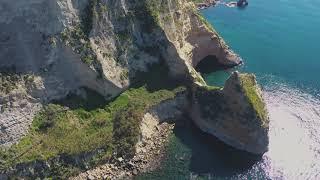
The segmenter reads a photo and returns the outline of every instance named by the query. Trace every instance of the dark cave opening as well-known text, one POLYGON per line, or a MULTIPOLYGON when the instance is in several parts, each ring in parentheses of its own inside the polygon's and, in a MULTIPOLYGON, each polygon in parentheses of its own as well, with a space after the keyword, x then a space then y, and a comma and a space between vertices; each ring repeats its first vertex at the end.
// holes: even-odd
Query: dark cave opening
POLYGON ((207 56, 203 59, 196 65, 195 69, 202 74, 206 74, 217 71, 224 70, 230 68, 229 66, 224 65, 220 63, 217 57, 213 55, 208 55, 210 56, 207 56))

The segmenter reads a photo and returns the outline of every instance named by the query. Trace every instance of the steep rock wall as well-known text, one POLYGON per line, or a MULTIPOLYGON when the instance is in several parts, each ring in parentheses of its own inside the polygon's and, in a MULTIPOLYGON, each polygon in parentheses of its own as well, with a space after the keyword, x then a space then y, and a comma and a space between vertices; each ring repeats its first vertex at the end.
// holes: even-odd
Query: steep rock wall
POLYGON ((192 104, 190 110, 190 115, 197 126, 204 131, 217 137, 224 142, 238 149, 257 154, 262 154, 267 151, 269 142, 268 138, 269 120, 267 111, 262 96, 260 88, 258 86, 254 75, 250 74, 240 74, 236 71, 227 81, 225 87, 222 89, 217 88, 211 89, 205 86, 195 86, 193 90, 192 104))
POLYGON ((9 145, 17 141, 27 130, 32 121, 32 117, 40 108, 23 111, 21 107, 14 107, 13 104, 21 104, 25 101, 31 107, 37 107, 56 99, 63 98, 69 93, 81 87, 87 87, 98 92, 108 99, 116 96, 138 80, 136 72, 147 71, 149 65, 163 61, 167 63, 173 78, 198 78, 197 73, 193 68, 204 56, 215 55, 222 64, 234 65, 239 63, 239 58, 232 52, 212 29, 199 16, 193 3, 186 0, 77 0, 18 0, 14 1, 8 0, 1 0, 0 5, 0 72, 11 75, 32 76, 36 81, 27 83, 24 78, 15 82, 21 85, 7 92, 1 92, 1 98, 0 105, 2 113, 0 116, 2 137, 0 141, 0 145, 9 145), (27 88, 24 83, 36 84, 27 88), (13 129, 20 129, 18 133, 13 129), (16 91, 20 92, 18 96, 16 91))

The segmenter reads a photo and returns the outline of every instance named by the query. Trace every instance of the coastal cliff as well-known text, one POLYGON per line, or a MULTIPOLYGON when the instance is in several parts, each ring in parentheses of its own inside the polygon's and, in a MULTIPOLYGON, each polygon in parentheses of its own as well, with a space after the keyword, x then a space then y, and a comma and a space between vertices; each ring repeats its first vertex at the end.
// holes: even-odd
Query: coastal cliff
MULTIPOLYGON (((187 94, 194 85, 206 84, 195 68, 203 59, 209 56, 215 57, 221 66, 231 67, 240 64, 241 60, 226 44, 197 11, 193 2, 186 0, 161 1, 149 0, 81 0, 77 1, 67 0, 2 0, 0 4, 0 113, 0 178, 9 175, 20 177, 54 177, 65 178, 96 166, 102 163, 113 162, 119 157, 129 160, 136 154, 136 145, 141 139, 141 130, 145 114, 162 102, 174 99, 181 93, 187 94)), ((160 122, 163 116, 159 113, 155 118, 160 122)), ((190 102, 183 102, 183 108, 193 102, 193 98, 190 102)), ((169 114, 176 114, 162 109, 169 114)))
POLYGON ((222 64, 235 65, 239 63, 239 58, 233 53, 219 36, 205 22, 196 10, 193 3, 185 0, 168 1, 164 0, 160 2, 152 0, 135 1, 85 0, 78 1, 64 0, 51 0, 13 1, 5 0, 1 2, 0 22, 1 30, 0 37, 2 41, 0 45, 0 66, 3 86, 9 87, 8 91, 1 91, 0 105, 1 109, 0 119, 2 127, 0 145, 10 145, 18 141, 23 134, 25 134, 34 116, 39 110, 42 105, 54 100, 63 98, 81 87, 86 87, 94 90, 109 100, 120 94, 141 79, 138 75, 142 72, 147 72, 150 65, 165 61, 169 68, 169 74, 175 79, 187 78, 192 71, 196 73, 193 69, 201 59, 209 55, 215 55, 222 64), (5 78, 13 76, 17 78, 5 78))
POLYGON ((190 115, 197 126, 204 131, 217 137, 224 142, 238 149, 253 153, 254 154, 263 154, 268 150, 269 138, 268 140, 269 120, 268 113, 259 87, 253 74, 239 74, 238 72, 234 72, 227 81, 223 89, 204 86, 195 86, 193 92, 192 103, 190 111, 190 115))

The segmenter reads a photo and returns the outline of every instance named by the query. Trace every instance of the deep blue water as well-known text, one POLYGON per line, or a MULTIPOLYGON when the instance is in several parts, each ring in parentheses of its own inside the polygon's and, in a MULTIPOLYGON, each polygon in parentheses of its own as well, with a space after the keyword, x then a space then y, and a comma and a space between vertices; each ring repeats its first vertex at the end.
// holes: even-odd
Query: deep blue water
POLYGON ((207 20, 212 23, 215 28, 225 40, 245 61, 245 66, 241 69, 245 71, 257 73, 258 78, 262 79, 267 76, 274 76, 292 85, 305 90, 313 90, 314 95, 319 94, 320 84, 320 59, 317 54, 320 50, 319 42, 320 38, 320 1, 302 0, 272 0, 264 1, 260 0, 250 1, 249 7, 243 9, 233 8, 229 8, 225 6, 220 6, 202 11, 207 20))
MULTIPOLYGON (((231 47, 236 52, 244 59, 245 65, 239 68, 239 71, 255 73, 264 91, 264 97, 267 103, 271 121, 269 150, 260 161, 246 171, 238 174, 237 179, 302 179, 320 179, 320 63, 320 59, 317 54, 320 50, 319 42, 320 38, 320 1, 300 0, 271 0, 265 1, 264 0, 249 1, 250 5, 246 9, 230 8, 223 6, 204 10, 203 14, 231 47)), ((204 75, 208 84, 222 84, 230 72, 218 72, 204 75)))
MULTIPOLYGON (((201 11, 203 14, 236 53, 244 59, 245 64, 236 69, 243 72, 251 72, 256 74, 258 80, 262 87, 265 100, 270 114, 269 151, 259 158, 251 156, 243 152, 238 151, 225 145, 218 140, 204 135, 191 125, 176 128, 168 149, 167 159, 163 163, 162 168, 154 172, 141 176, 150 179, 255 179, 316 180, 320 179, 320 59, 317 54, 320 50, 320 1, 316 0, 257 0, 249 1, 249 6, 243 9, 231 8, 221 5, 201 11)), ((232 70, 212 73, 203 75, 207 83, 213 85, 222 85, 232 70)))

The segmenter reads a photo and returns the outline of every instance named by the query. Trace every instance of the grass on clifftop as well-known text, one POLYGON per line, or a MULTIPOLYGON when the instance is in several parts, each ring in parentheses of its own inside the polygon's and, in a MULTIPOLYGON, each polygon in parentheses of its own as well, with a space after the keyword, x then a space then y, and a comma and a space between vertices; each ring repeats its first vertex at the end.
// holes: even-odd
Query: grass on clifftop
MULTIPOLYGON (((136 89, 131 89, 122 94, 112 102, 103 107, 91 110, 86 110, 82 107, 74 109, 69 109, 61 105, 55 104, 51 104, 45 107, 36 117, 33 122, 31 130, 28 136, 24 137, 19 143, 9 150, 16 155, 15 162, 26 162, 36 160, 46 160, 60 154, 67 154, 74 155, 95 150, 101 148, 106 150, 110 155, 114 146, 121 148, 122 141, 126 141, 126 138, 132 138, 132 136, 126 137, 126 133, 130 133, 130 128, 134 128, 139 127, 138 119, 142 117, 143 113, 146 108, 156 104, 166 99, 174 98, 176 91, 161 90, 151 93, 147 91, 145 87, 141 87, 136 89), (115 132, 114 138, 120 141, 113 141, 113 132, 115 132), (124 116, 127 112, 130 116, 124 116), (135 119, 128 119, 133 117, 138 117, 135 119), (117 127, 113 129, 114 123, 117 127), (122 117, 127 117, 124 121, 122 117), (135 116, 136 113, 141 116, 135 116)), ((121 150, 123 155, 125 151, 121 150)), ((140 132, 135 132, 135 134, 140 132)))
POLYGON ((98 150, 101 152, 98 157, 94 157, 96 162, 107 160, 115 152, 118 156, 131 157, 134 153, 134 145, 137 143, 140 132, 139 123, 147 109, 165 100, 174 98, 177 93, 185 89, 177 86, 174 87, 167 83, 167 75, 162 73, 168 71, 162 66, 155 66, 150 73, 145 73, 143 77, 149 77, 136 86, 126 91, 109 103, 104 103, 102 99, 104 98, 87 89, 87 100, 75 95, 69 97, 63 101, 45 106, 41 112, 35 117, 28 135, 23 138, 20 142, 6 151, 0 151, 0 170, 13 166, 20 163, 33 162, 37 160, 48 160, 59 155, 66 155, 75 156, 98 150), (160 87, 152 87, 155 83, 160 87))
POLYGON ((268 122, 268 114, 266 108, 266 106, 261 97, 258 93, 256 87, 257 89, 257 86, 256 81, 254 76, 249 74, 240 74, 240 78, 242 89, 243 87, 244 92, 248 99, 250 103, 257 113, 258 116, 263 122, 262 126, 267 126, 268 122))
POLYGON ((221 113, 223 110, 221 104, 225 103, 222 95, 221 92, 222 87, 210 86, 200 86, 202 87, 197 87, 197 88, 194 95, 196 99, 200 106, 200 110, 203 117, 203 118, 207 119, 211 119, 217 116, 217 114, 221 113))
POLYGON ((204 3, 206 1, 204 0, 191 0, 192 2, 197 3, 204 3))

